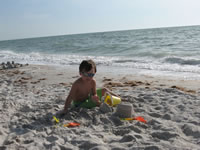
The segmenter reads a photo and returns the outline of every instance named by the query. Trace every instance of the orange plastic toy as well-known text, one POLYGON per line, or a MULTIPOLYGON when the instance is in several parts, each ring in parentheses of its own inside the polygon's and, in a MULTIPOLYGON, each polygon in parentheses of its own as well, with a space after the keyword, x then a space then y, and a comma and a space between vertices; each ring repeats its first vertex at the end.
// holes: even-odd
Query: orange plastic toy
POLYGON ((144 123, 148 123, 147 122, 143 117, 139 116, 138 117, 128 118, 120 118, 123 120, 136 120, 144 123))
POLYGON ((139 116, 138 117, 134 117, 133 120, 137 120, 144 123, 148 123, 147 122, 143 117, 139 116))
POLYGON ((79 123, 72 122, 70 123, 65 124, 62 126, 67 127, 72 127, 79 126, 81 124, 79 123))

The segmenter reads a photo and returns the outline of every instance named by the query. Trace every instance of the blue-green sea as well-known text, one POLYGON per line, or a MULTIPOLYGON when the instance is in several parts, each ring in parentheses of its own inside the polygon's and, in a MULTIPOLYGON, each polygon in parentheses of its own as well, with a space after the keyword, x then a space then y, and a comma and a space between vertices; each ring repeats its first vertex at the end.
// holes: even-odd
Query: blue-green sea
POLYGON ((139 73, 149 75, 166 75, 186 78, 187 79, 200 79, 200 26, 190 26, 186 27, 181 27, 159 28, 149 29, 131 30, 121 31, 103 32, 83 34, 65 35, 59 36, 43 37, 24 39, 0 41, 0 62, 14 61, 19 63, 40 64, 61 66, 70 67, 77 67, 83 59, 93 59, 96 63, 98 67, 104 67, 108 70, 116 69, 122 72, 129 73, 139 73))

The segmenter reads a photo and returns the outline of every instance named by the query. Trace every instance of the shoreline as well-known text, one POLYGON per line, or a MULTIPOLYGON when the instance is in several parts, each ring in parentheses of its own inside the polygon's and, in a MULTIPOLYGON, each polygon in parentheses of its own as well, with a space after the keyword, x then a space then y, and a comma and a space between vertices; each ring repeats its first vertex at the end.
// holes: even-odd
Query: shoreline
MULTIPOLYGON (((105 69, 107 67, 98 67, 98 70, 94 78, 95 78, 97 82, 97 86, 101 87, 105 85, 106 85, 106 81, 118 82, 122 82, 121 86, 129 86, 125 83, 130 82, 145 82, 142 84, 138 84, 141 85, 145 85, 154 86, 178 88, 183 89, 187 91, 196 91, 196 92, 200 91, 200 87, 197 85, 200 85, 200 79, 184 79, 184 77, 180 78, 171 76, 167 76, 157 75, 158 76, 142 74, 135 73, 128 72, 130 73, 120 71, 115 68, 115 70, 105 69), (125 85, 122 85, 124 81, 125 85)), ((16 69, 16 70, 29 71, 29 74, 31 74, 35 75, 34 78, 40 80, 44 80, 45 85, 46 84, 56 84, 61 83, 66 81, 67 82, 73 78, 75 79, 79 77, 78 66, 67 66, 62 66, 44 65, 22 64, 16 64, 19 66, 15 68, 3 69, 0 70, 2 72, 7 72, 5 71, 11 72, 16 69), (44 79, 39 79, 42 73, 43 76, 44 74, 44 79), (64 77, 66 73, 70 77, 64 77), (55 79, 59 77, 59 80, 55 79), (46 75, 47 79, 45 77, 46 75)), ((73 81, 72 79, 71 84, 73 81)))
POLYGON ((131 74, 121 74, 117 72, 107 72, 102 68, 97 66, 98 71, 95 77, 98 87, 106 86, 122 97, 122 102, 132 104, 134 112, 134 116, 143 116, 147 121, 147 125, 136 121, 122 121, 112 114, 117 109, 113 107, 113 112, 104 113, 100 111, 99 107, 90 110, 84 109, 72 109, 64 118, 60 118, 60 124, 56 124, 51 117, 64 107, 64 103, 73 82, 79 77, 78 68, 58 68, 53 66, 41 65, 28 65, 22 67, 4 70, 0 70, 0 98, 1 102, 0 107, 1 112, 0 139, 0 149, 80 149, 138 149, 199 149, 200 137, 200 115, 198 106, 200 105, 200 80, 172 80, 171 78, 161 77, 144 76, 131 74), (60 126, 62 124, 73 122, 80 122, 80 127, 69 128, 60 126))

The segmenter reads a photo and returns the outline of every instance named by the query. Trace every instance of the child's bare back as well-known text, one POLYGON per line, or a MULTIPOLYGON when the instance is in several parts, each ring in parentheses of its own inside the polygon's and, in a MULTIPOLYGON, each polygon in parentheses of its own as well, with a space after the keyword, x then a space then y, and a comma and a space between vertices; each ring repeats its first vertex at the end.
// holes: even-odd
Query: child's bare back
POLYGON ((94 79, 87 81, 85 81, 81 78, 80 78, 76 80, 73 85, 72 90, 75 90, 71 92, 74 93, 73 97, 73 101, 83 101, 88 98, 89 95, 93 93, 93 89, 95 89, 95 81, 94 79))

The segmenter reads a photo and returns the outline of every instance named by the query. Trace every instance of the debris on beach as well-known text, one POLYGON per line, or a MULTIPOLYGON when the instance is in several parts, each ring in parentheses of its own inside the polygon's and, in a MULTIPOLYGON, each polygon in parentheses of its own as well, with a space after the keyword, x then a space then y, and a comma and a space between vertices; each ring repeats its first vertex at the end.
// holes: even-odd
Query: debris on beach
POLYGON ((7 63, 3 62, 0 64, 0 70, 4 70, 9 69, 18 68, 21 67, 29 65, 27 64, 23 65, 25 64, 15 63, 13 60, 12 62, 8 61, 7 63))

